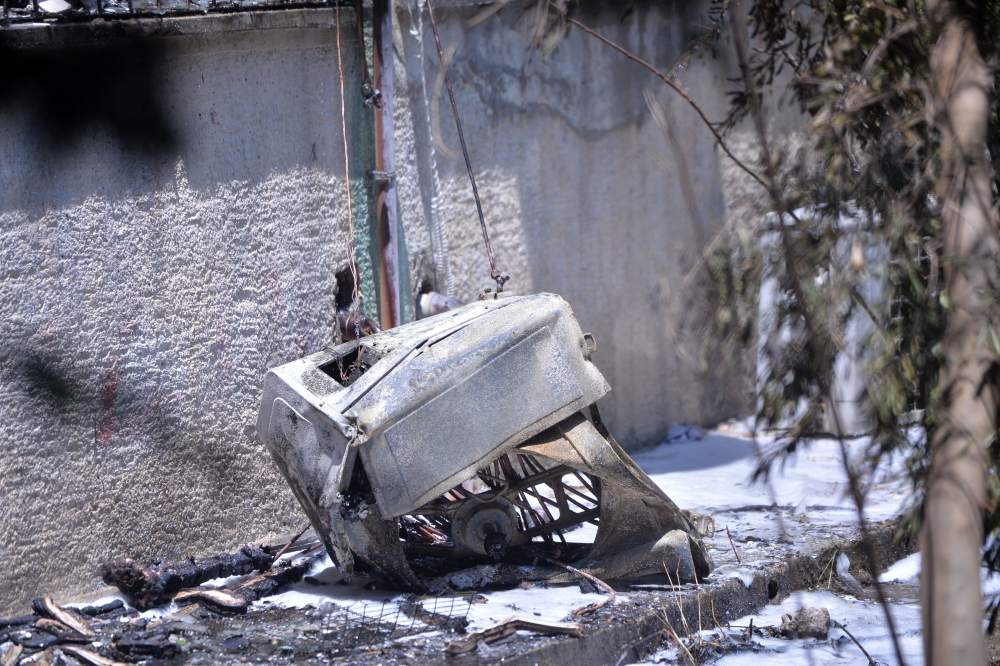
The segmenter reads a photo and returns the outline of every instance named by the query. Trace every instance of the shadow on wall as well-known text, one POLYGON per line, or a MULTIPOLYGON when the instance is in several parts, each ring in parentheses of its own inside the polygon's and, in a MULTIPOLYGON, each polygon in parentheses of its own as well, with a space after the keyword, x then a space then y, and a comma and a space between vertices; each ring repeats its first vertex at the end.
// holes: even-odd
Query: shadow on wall
POLYGON ((147 155, 152 159, 177 149, 177 134, 168 119, 160 93, 165 52, 163 45, 151 40, 22 49, 0 47, 0 100, 19 104, 38 130, 42 148, 57 153, 69 147, 75 138, 94 126, 106 128, 119 142, 123 149, 147 155))

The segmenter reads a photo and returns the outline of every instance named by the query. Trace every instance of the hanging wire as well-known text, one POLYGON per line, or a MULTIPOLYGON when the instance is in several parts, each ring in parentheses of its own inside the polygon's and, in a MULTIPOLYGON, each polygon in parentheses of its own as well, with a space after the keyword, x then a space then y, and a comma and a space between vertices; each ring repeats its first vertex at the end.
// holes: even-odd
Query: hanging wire
MULTIPOLYGON (((341 108, 342 132, 345 160, 345 185, 347 192, 347 204, 349 236, 348 240, 349 260, 353 281, 352 300, 354 311, 355 340, 360 340, 360 315, 362 294, 360 288, 354 250, 355 242, 355 233, 353 227, 348 146, 346 127, 345 90, 342 64, 340 32, 339 2, 335 2, 336 41, 338 70, 341 96, 341 108)), ((356 362, 360 363, 361 355, 359 351, 356 362)), ((360 25, 361 17, 356 18, 360 25)))
POLYGON ((496 294, 502 293, 505 282, 510 279, 508 275, 499 272, 496 268, 485 221, 481 203, 469 156, 455 99, 447 72, 447 68, 442 47, 437 28, 433 10, 430 0, 426 0, 432 28, 441 64, 442 73, 447 89, 454 115, 464 157, 473 191, 491 271, 490 276, 495 280, 497 285, 496 294))
MULTIPOLYGON (((431 237, 435 272, 439 285, 437 290, 452 298, 456 296, 455 285, 448 252, 448 239, 443 217, 441 198, 441 185, 438 173, 434 141, 429 141, 428 161, 430 170, 431 186, 430 219, 429 228, 431 237)), ((424 35, 421 0, 406 4, 412 26, 410 33, 415 37, 419 47, 420 77, 424 100, 425 123, 427 127, 432 127, 432 119, 429 102, 430 98, 424 65, 426 61, 423 35, 424 35), (414 18, 414 4, 417 10, 414 18)))

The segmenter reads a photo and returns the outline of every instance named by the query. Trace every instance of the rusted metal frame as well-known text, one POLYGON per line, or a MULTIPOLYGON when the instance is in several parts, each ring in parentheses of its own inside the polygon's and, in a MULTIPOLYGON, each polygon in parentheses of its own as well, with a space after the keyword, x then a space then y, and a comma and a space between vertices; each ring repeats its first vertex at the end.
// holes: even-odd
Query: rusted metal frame
MULTIPOLYGON (((515 499, 511 500, 513 505, 533 514, 533 519, 537 511, 530 504, 525 495, 522 493, 516 496, 515 499)), ((539 520, 533 520, 537 524, 541 524, 545 520, 540 516, 538 516, 539 520)))
MULTIPOLYGON (((569 508, 567 500, 567 496, 564 490, 564 485, 560 479, 554 483, 548 483, 552 488, 559 512, 559 519, 560 521, 574 514, 569 508)), ((560 530, 555 529, 552 533, 556 536, 565 544, 567 540, 560 530)))
POLYGON ((362 85, 362 90, 367 102, 374 91, 369 79, 367 58, 366 53, 364 34, 363 0, 355 0, 356 21, 358 38, 360 65, 360 70, 362 85))
POLYGON ((570 485, 564 482, 566 489, 570 492, 584 500, 593 503, 597 504, 597 499, 591 495, 589 495, 581 490, 570 485))
POLYGON ((598 500, 596 498, 592 497, 586 495, 580 491, 567 484, 563 484, 568 491, 580 497, 586 501, 590 502, 594 504, 598 504, 598 500))
POLYGON ((587 481, 582 473, 578 471, 574 471, 574 474, 588 490, 596 496, 596 493, 591 483, 587 481))
POLYGON ((558 508, 558 505, 554 499, 547 497, 539 492, 534 485, 525 489, 525 493, 529 493, 539 500, 540 504, 543 508, 547 505, 551 505, 554 507, 558 508))
POLYGON ((529 454, 522 454, 525 462, 530 469, 529 473, 533 475, 540 473, 544 471, 544 467, 538 465, 536 460, 529 454))
MULTIPOLYGON (((540 463, 534 455, 528 454, 528 458, 531 463, 541 472, 545 470, 545 466, 540 463)), ((567 466, 562 466, 565 467, 567 466)), ((573 468, 568 468, 571 469, 573 468)))
POLYGON ((556 519, 552 515, 548 508, 547 503, 548 499, 543 497, 533 488, 525 489, 526 496, 529 493, 535 496, 539 501, 540 507, 545 514, 547 519, 546 524, 554 523, 556 519))
POLYGON ((570 473, 573 469, 564 465, 560 465, 549 470, 543 470, 533 475, 529 475, 522 481, 516 484, 512 483, 508 493, 518 493, 526 488, 544 483, 554 478, 560 477, 570 473))
POLYGON ((570 513, 568 516, 562 517, 558 520, 551 523, 547 523, 543 526, 533 528, 522 533, 528 538, 531 538, 560 530, 590 521, 598 516, 600 512, 600 508, 595 508, 583 513, 570 513))
MULTIPOLYGON (((579 508, 584 511, 589 510, 593 508, 598 508, 600 507, 592 506, 589 507, 582 504, 578 501, 573 498, 566 495, 564 491, 562 493, 564 498, 567 503, 572 503, 579 508)), ((568 504, 567 505, 568 510, 568 504)))
POLYGON ((390 179, 376 179, 376 207, 378 238, 380 250, 380 307, 382 330, 397 327, 401 322, 399 278, 398 236, 394 150, 393 97, 393 60, 391 0, 373 0, 373 11, 374 37, 373 52, 374 88, 382 93, 381 102, 375 110, 375 171, 393 175, 390 179))
POLYGON ((517 508, 521 515, 522 519, 523 527, 522 531, 529 529, 527 518, 530 513, 532 523, 537 526, 544 525, 544 520, 530 504, 525 496, 522 493, 515 496, 510 502, 517 508))
POLYGON ((488 499, 482 498, 480 494, 473 494, 472 497, 483 503, 490 503, 494 502, 505 494, 509 488, 509 482, 502 478, 484 473, 480 473, 476 476, 484 481, 488 488, 495 491, 494 495, 488 499), (498 488, 491 486, 485 481, 491 480, 501 485, 498 488))
POLYGON ((528 466, 526 462, 526 454, 517 454, 517 459, 523 471, 524 471, 525 477, 531 476, 531 472, 528 471, 528 466))
MULTIPOLYGON (((521 492, 518 496, 518 500, 515 504, 524 508, 525 511, 528 512, 532 519, 532 522, 535 526, 535 528, 541 529, 547 524, 545 519, 535 507, 531 506, 525 493, 521 492)), ((530 531, 526 529, 525 532, 530 531)))
POLYGON ((509 481, 519 482, 522 478, 516 471, 509 457, 505 454, 496 460, 497 469, 499 470, 498 476, 501 475, 509 481))
POLYGON ((498 459, 498 461, 503 468, 505 477, 510 481, 515 483, 520 481, 521 477, 517 473, 513 466, 513 465, 508 456, 505 454, 498 459))

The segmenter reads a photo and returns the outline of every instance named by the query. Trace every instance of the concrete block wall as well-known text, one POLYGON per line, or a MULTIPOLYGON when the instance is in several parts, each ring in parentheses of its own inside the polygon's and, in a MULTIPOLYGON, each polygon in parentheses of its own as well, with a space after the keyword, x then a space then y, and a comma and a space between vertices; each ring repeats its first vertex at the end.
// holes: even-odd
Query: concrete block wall
MULTIPOLYGON (((509 3, 492 17, 470 28, 466 26, 484 7, 462 0, 434 2, 444 51, 452 54, 449 69, 499 268, 513 275, 508 287, 517 293, 549 291, 561 294, 572 304, 583 329, 594 334, 599 348, 594 360, 614 389, 599 405, 613 433, 626 448, 661 441, 671 422, 714 424, 741 411, 747 388, 708 379, 681 358, 668 335, 668 308, 685 274, 726 213, 718 148, 693 110, 654 75, 574 26, 550 54, 530 45, 536 3, 509 3), (696 195, 700 224, 694 225, 686 212, 675 170, 660 165, 677 162, 643 99, 647 88, 668 108, 682 143, 696 195)), ((417 0, 399 0, 397 48, 406 70, 397 76, 397 104, 409 106, 422 199, 422 210, 409 211, 410 216, 443 217, 457 297, 468 303, 487 285, 488 265, 448 98, 440 84, 438 57, 425 4, 417 0)), ((667 72, 676 64, 705 18, 706 3, 639 2, 627 16, 618 3, 585 3, 573 13, 578 20, 667 72)), ((724 41, 717 50, 692 59, 679 77, 710 118, 721 120, 729 107, 725 94, 737 70, 724 41)), ((444 276, 437 276, 435 285, 443 292, 444 276)))

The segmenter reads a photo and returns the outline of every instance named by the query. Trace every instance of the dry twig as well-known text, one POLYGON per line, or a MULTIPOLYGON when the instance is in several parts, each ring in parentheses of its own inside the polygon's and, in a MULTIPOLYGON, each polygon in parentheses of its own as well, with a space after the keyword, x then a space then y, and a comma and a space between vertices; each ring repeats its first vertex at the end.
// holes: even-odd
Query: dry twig
POLYGON ((612 587, 603 581, 588 573, 586 573, 552 558, 545 558, 553 564, 583 577, 593 583, 598 585, 607 591, 610 595, 608 599, 577 609, 573 613, 574 616, 579 616, 599 609, 613 602, 616 597, 616 593, 612 587))
POLYGON ((733 551, 739 565, 741 561, 730 533, 728 526, 726 526, 727 537, 728 537, 733 551))
POLYGON ((801 228, 801 222, 788 207, 779 189, 767 137, 765 115, 756 93, 747 52, 748 39, 745 19, 738 0, 735 1, 734 40, 744 83, 753 105, 753 112, 760 146, 761 160, 768 180, 765 185, 777 212, 786 268, 792 283, 792 291, 801 308, 801 313, 808 335, 810 350, 820 369, 818 380, 820 392, 829 405, 841 451, 842 462, 848 476, 849 486, 855 503, 869 570, 874 583, 879 601, 883 608, 899 664, 906 666, 888 602, 878 579, 875 551, 863 512, 863 498, 857 474, 850 465, 846 444, 843 438, 838 412, 830 386, 830 357, 820 345, 817 327, 799 275, 795 251, 787 226, 784 222, 786 214, 801 228))
POLYGON ((696 102, 676 83, 649 63, 635 55, 574 19, 570 17, 569 21, 584 31, 617 50, 628 58, 645 67, 661 79, 678 93, 697 113, 725 153, 742 169, 759 183, 766 188, 766 183, 758 175, 739 160, 730 150, 721 136, 696 102))

